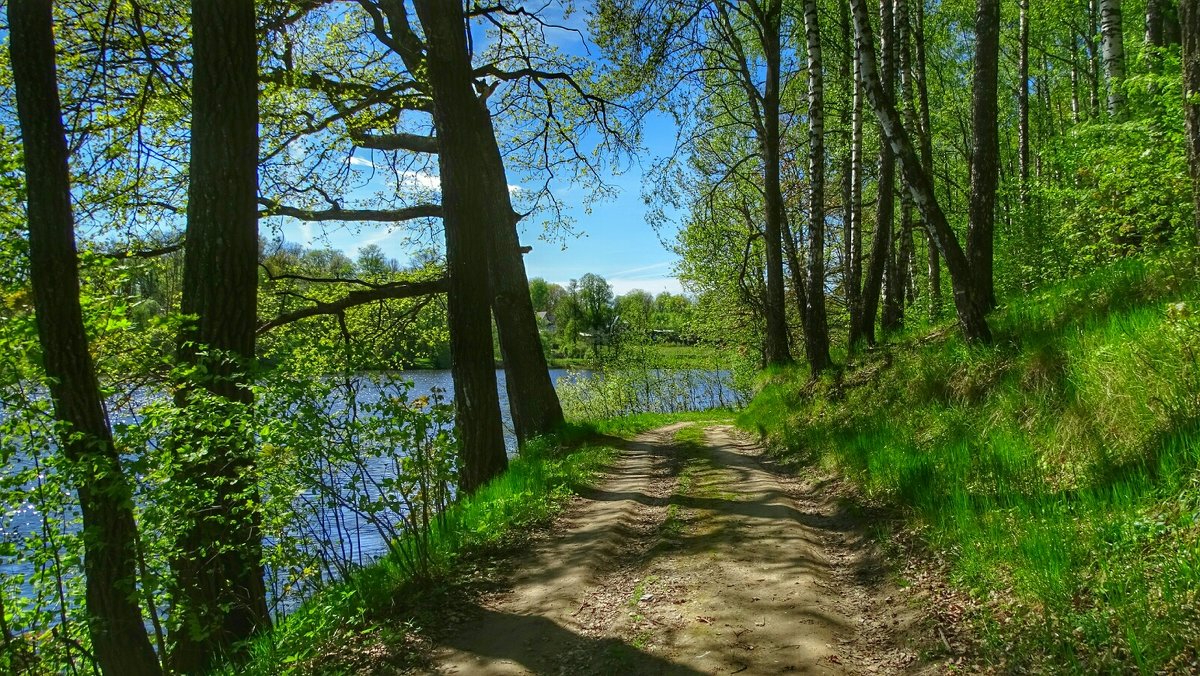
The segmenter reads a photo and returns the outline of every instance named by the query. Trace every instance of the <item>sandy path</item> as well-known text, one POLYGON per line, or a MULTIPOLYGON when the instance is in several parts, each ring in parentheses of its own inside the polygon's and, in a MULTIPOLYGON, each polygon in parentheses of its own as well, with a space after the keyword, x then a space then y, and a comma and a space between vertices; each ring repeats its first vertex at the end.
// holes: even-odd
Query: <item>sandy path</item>
POLYGON ((722 426, 706 428, 703 444, 678 446, 672 442, 682 423, 646 433, 630 443, 601 487, 580 499, 551 534, 535 543, 516 565, 509 592, 485 601, 476 619, 451 635, 435 655, 436 674, 689 674, 892 673, 903 669, 912 659, 893 639, 894 626, 912 621, 880 600, 886 590, 878 575, 862 575, 869 550, 852 520, 839 512, 820 489, 774 473, 760 462, 761 449, 722 426))

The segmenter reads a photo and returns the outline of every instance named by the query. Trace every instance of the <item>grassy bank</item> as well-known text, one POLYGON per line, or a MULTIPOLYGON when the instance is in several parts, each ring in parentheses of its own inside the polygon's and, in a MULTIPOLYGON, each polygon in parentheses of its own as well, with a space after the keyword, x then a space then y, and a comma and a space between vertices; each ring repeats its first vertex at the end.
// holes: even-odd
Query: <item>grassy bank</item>
MULTIPOLYGON (((642 352, 660 368, 669 369, 693 369, 708 370, 713 368, 713 364, 720 361, 714 347, 699 345, 691 346, 683 345, 648 344, 650 345, 630 345, 625 348, 642 352)), ((605 360, 613 358, 611 348, 604 347, 599 358, 592 354, 580 357, 569 357, 557 354, 547 355, 550 368, 579 369, 593 369, 602 367, 605 360)))
MULTIPOLYGON (((518 542, 536 526, 547 523, 579 489, 593 484, 617 452, 615 438, 629 438, 643 431, 682 420, 733 420, 730 411, 675 414, 642 414, 617 419, 569 424, 555 437, 534 442, 510 463, 508 471, 471 497, 455 503, 443 519, 433 525, 423 545, 430 563, 427 575, 417 575, 395 554, 384 557, 345 580, 321 591, 253 643, 248 662, 227 666, 220 673, 239 674, 319 673, 353 671, 357 660, 390 660, 402 665, 421 651, 422 636, 429 627, 445 620, 446 608, 472 593, 470 588, 491 555, 518 542)), ((411 551, 416 544, 408 540, 397 548, 411 551)))
POLYGON ((894 507, 908 527, 950 564, 953 581, 981 601, 986 610, 978 628, 985 639, 985 658, 1002 669, 1062 669, 1076 671, 1187 671, 1200 668, 1200 455, 1200 288, 1194 256, 1181 254, 1149 260, 1131 260, 1009 302, 992 318, 997 340, 992 347, 968 347, 947 327, 904 336, 894 346, 873 352, 841 372, 814 384, 800 370, 769 373, 761 391, 738 422, 767 436, 789 461, 830 466, 859 484, 865 499, 894 507))
POLYGON ((712 410, 671 413, 641 413, 596 421, 583 422, 571 426, 572 433, 586 438, 592 436, 618 437, 627 439, 646 431, 678 422, 699 422, 712 424, 723 423, 734 423, 736 413, 727 409, 712 409, 712 410))

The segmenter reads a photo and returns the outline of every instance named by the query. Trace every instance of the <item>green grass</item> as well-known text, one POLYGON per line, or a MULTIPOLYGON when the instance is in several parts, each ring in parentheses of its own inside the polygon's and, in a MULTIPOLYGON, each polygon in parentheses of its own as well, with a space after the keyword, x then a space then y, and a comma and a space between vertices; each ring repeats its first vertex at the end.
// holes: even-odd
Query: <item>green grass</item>
POLYGON ((648 350, 657 357, 657 363, 663 364, 663 368, 683 368, 710 369, 714 363, 719 363, 715 349, 710 346, 661 345, 648 346, 648 350))
POLYGON ((432 579, 417 580, 393 557, 387 556, 316 595, 251 645, 249 662, 224 668, 227 674, 270 674, 338 670, 323 663, 324 658, 358 642, 358 637, 375 634, 387 641, 404 642, 422 630, 420 617, 405 617, 422 599, 452 596, 452 588, 470 573, 471 562, 482 553, 495 550, 536 524, 545 522, 558 511, 575 490, 592 482, 601 468, 611 461, 615 449, 568 433, 562 438, 548 438, 532 443, 509 465, 509 470, 472 496, 456 503, 447 514, 443 526, 435 527, 430 537, 433 565, 432 579))
POLYGON ((642 413, 597 421, 569 424, 568 429, 570 434, 579 437, 591 435, 613 436, 627 439, 649 430, 679 422, 700 422, 713 424, 728 423, 732 424, 735 419, 735 413, 727 409, 714 409, 710 410, 670 413, 642 413))
POLYGON ((305 673, 342 669, 325 661, 361 643, 361 637, 370 636, 399 645, 408 642, 425 629, 420 607, 448 603, 455 587, 472 575, 471 565, 483 554, 504 546, 535 525, 547 522, 576 490, 593 482, 598 472, 611 461, 616 451, 604 442, 605 437, 629 438, 648 430, 681 421, 731 422, 734 414, 726 410, 669 414, 643 414, 614 419, 565 425, 558 435, 531 443, 510 463, 509 470, 472 496, 453 505, 442 526, 435 527, 429 540, 434 572, 431 579, 414 580, 408 568, 389 555, 314 596, 269 632, 253 641, 248 662, 226 667, 222 673, 253 674, 305 673))
POLYGON ((1179 254, 1155 259, 1132 259, 1008 302, 992 319, 997 341, 992 347, 968 347, 951 331, 906 336, 892 348, 874 351, 857 363, 814 384, 801 368, 764 374, 761 392, 738 418, 739 424, 768 436, 786 461, 832 466, 859 484, 865 499, 893 506, 909 527, 951 562, 952 581, 982 600, 988 611, 980 622, 989 661, 1003 669, 1090 671, 1184 671, 1200 668, 1200 342, 1200 282, 1194 257, 1179 254))
MULTIPOLYGON (((650 344, 642 345, 627 345, 630 350, 644 350, 659 368, 670 369, 697 369, 706 370, 711 369, 713 364, 718 362, 715 350, 709 346, 699 346, 650 344)), ((556 354, 548 355, 548 365, 552 368, 577 369, 592 369, 600 367, 594 354, 588 354, 584 356, 572 357, 556 354)), ((609 348, 604 348, 603 356, 610 357, 609 348)))
POLYGON ((591 368, 596 361, 592 358, 553 356, 548 356, 547 360, 549 368, 574 370, 591 368))

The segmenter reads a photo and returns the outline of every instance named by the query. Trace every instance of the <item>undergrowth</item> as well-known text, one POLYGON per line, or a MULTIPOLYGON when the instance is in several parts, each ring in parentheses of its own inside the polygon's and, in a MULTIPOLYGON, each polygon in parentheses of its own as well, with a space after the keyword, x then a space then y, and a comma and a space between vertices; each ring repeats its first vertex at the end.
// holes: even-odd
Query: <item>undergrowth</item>
POLYGON ((424 629, 417 607, 423 598, 426 605, 441 603, 453 594, 452 589, 471 576, 474 561, 516 540, 531 528, 550 520, 576 491, 592 483, 617 452, 610 442, 675 422, 701 420, 733 420, 731 411, 711 411, 669 414, 638 414, 615 419, 566 424, 557 435, 530 442, 510 463, 507 471, 470 497, 456 501, 429 534, 430 576, 416 580, 408 566, 388 555, 356 571, 349 578, 316 594, 251 645, 247 661, 226 666, 218 673, 239 674, 323 673, 342 670, 336 663, 346 650, 358 651, 366 636, 399 645, 408 643, 424 629))
POLYGON ((456 501, 430 535, 431 577, 416 580, 393 556, 385 556, 310 599, 251 646, 249 662, 225 668, 227 673, 254 674, 304 673, 325 670, 324 658, 338 653, 338 644, 357 644, 356 637, 378 632, 394 635, 387 640, 404 641, 403 632, 421 629, 396 619, 406 613, 407 600, 443 592, 463 573, 464 563, 480 553, 495 550, 522 531, 550 519, 576 490, 590 483, 615 452, 612 447, 590 442, 578 434, 575 439, 549 438, 533 441, 511 462, 507 471, 470 497, 456 501))
POLYGON ((786 461, 830 465, 855 481, 868 499, 894 506, 928 545, 949 558, 953 581, 982 601, 990 611, 980 624, 986 657, 1002 670, 1141 671, 1188 671, 1200 668, 1200 287, 1194 253, 1177 253, 1150 259, 1131 259, 1009 302, 991 318, 997 341, 989 347, 969 347, 946 328, 903 336, 892 347, 873 351, 843 370, 813 383, 802 369, 768 372, 758 395, 738 418, 739 424, 767 436, 786 461))

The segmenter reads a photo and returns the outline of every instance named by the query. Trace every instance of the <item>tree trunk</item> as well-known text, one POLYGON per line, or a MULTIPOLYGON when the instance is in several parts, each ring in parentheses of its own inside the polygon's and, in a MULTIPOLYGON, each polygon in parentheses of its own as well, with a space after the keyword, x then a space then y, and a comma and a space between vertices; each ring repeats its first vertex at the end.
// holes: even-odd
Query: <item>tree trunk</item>
POLYGON ((764 246, 767 270, 766 336, 765 345, 768 365, 783 365, 791 362, 785 312, 782 255, 782 220, 785 214, 780 176, 781 161, 780 104, 781 58, 780 30, 781 26, 781 0, 768 0, 762 20, 762 32, 766 77, 763 98, 764 137, 761 142, 765 171, 764 181, 766 214, 764 246))
POLYGON ((1145 44, 1152 47, 1165 47, 1164 20, 1164 11, 1167 0, 1146 0, 1145 15, 1145 44))
POLYGON ((475 166, 485 191, 480 197, 491 202, 487 212, 493 240, 490 256, 490 279, 492 287, 492 311, 495 318, 506 377, 505 382, 516 437, 521 444, 530 439, 554 431, 564 420, 561 406, 550 375, 534 313, 516 225, 518 218, 512 207, 505 169, 486 104, 481 102, 476 105, 484 114, 478 121, 478 139, 474 159, 465 157, 460 160, 467 167, 475 166))
POLYGON ((850 316, 849 349, 853 350, 858 342, 859 331, 865 324, 863 298, 863 236, 864 134, 863 123, 864 93, 861 78, 861 68, 856 57, 854 65, 851 152, 851 185, 850 216, 851 240, 850 281, 849 285, 853 292, 853 310, 850 316))
MULTIPOLYGON (((893 333, 902 328, 903 320, 904 284, 903 265, 901 258, 902 241, 895 222, 895 206, 896 194, 893 181, 888 181, 893 187, 886 211, 880 212, 888 214, 891 225, 890 246, 884 271, 882 302, 882 310, 880 314, 880 327, 884 333, 893 333)), ((892 0, 891 27, 891 35, 881 38, 883 78, 890 81, 888 92, 894 102, 898 101, 896 94, 899 54, 902 48, 902 39, 901 17, 903 0, 892 0), (892 45, 887 49, 883 48, 884 43, 892 45)), ((894 153, 892 164, 894 168, 894 153)))
MULTIPOLYGON (((903 101, 903 118, 907 128, 917 134, 923 149, 925 135, 918 121, 912 73, 912 62, 911 25, 907 0, 895 0, 895 17, 898 68, 901 97, 903 101)), ((900 235, 897 246, 897 257, 898 279, 903 292, 899 299, 899 324, 902 325, 906 306, 911 305, 915 298, 915 273, 913 266, 915 245, 913 239, 913 205, 907 189, 901 191, 900 235)))
POLYGON ((976 297, 986 310, 996 306, 993 269, 995 203, 998 180, 998 125, 997 100, 1000 10, 999 0, 977 0, 975 48, 975 68, 973 80, 972 112, 973 122, 973 144, 970 180, 969 224, 966 249, 976 289, 976 297))
MULTIPOLYGON (((252 404, 249 371, 253 366, 257 317, 258 64, 254 4, 243 0, 192 0, 193 82, 190 176, 181 312, 197 319, 180 333, 180 361, 197 367, 192 385, 201 387, 243 413, 252 404)), ((172 669, 189 674, 206 668, 220 652, 227 652, 270 623, 264 582, 252 431, 233 425, 228 432, 186 431, 205 447, 200 460, 182 460, 176 479, 204 501, 194 506, 172 562, 176 587, 172 613, 172 669)), ((187 406, 194 393, 185 386, 176 397, 180 405, 187 406)))
POLYGON ((1179 13, 1181 32, 1181 49, 1187 153, 1193 188, 1194 226, 1195 243, 1200 247, 1200 0, 1180 0, 1179 13))
MULTIPOLYGON (((1022 221, 1028 218, 1030 163, 1029 92, 1029 21, 1028 10, 1029 0, 1019 0, 1018 71, 1018 165, 1020 202, 1022 210, 1022 221)), ((1072 65, 1072 89, 1074 93, 1074 65, 1072 65)), ((1077 104, 1077 100, 1073 100, 1073 109, 1077 104)))
MULTIPOLYGON (((507 468, 493 358, 490 316, 489 254, 496 231, 493 227, 495 205, 488 198, 485 172, 478 171, 478 146, 491 130, 489 112, 476 97, 473 88, 472 67, 466 41, 466 21, 461 3, 438 0, 416 0, 414 4, 426 36, 428 77, 434 101, 434 121, 438 141, 448 268, 448 302, 457 427, 460 447, 460 490, 469 495, 507 468)), ((501 216, 510 219, 511 208, 501 216)))
POLYGON ((1181 26, 1180 22, 1181 14, 1179 6, 1173 6, 1170 0, 1159 0, 1162 13, 1162 18, 1163 46, 1177 45, 1181 44, 1181 26))
POLYGON ((805 268, 801 261, 799 252, 801 247, 790 225, 790 222, 785 213, 782 223, 782 238, 784 253, 787 258, 791 281, 794 292, 796 307, 803 324, 807 328, 807 315, 809 308, 807 297, 805 275, 805 268))
POLYGON ((9 0, 8 15, 11 61, 25 162, 30 269, 38 335, 56 420, 62 424, 59 445, 68 460, 80 470, 77 488, 83 529, 86 612, 93 653, 100 670, 109 676, 162 673, 146 633, 137 599, 137 535, 130 490, 113 441, 89 349, 82 315, 68 165, 68 153, 58 93, 51 6, 48 0, 9 0))
MULTIPOLYGON (((892 256, 892 237, 894 210, 895 158, 892 147, 886 142, 880 146, 877 192, 876 225, 874 229, 871 254, 867 268, 862 297, 863 301, 860 322, 855 335, 850 338, 852 343, 863 340, 870 344, 875 342, 875 319, 883 287, 884 276, 892 256)), ((894 108, 893 47, 893 23, 892 0, 880 0, 881 33, 880 44, 882 75, 880 94, 888 104, 894 108)), ((873 40, 864 43, 860 38, 856 45, 856 51, 869 50, 872 66, 875 61, 873 40)), ((864 69, 864 88, 868 76, 864 69)), ((870 77, 880 77, 874 71, 870 77)), ((866 55, 860 54, 860 62, 866 55)))
MULTIPOLYGON (((933 180, 932 129, 928 89, 926 56, 924 32, 924 0, 915 3, 915 18, 913 34, 916 69, 915 79, 921 124, 921 151, 922 167, 933 180)), ((923 224, 922 231, 926 234, 927 268, 927 278, 929 294, 929 319, 934 320, 941 316, 942 299, 941 282, 941 265, 936 246, 927 224, 923 224)))
POLYGON ((1072 124, 1079 124, 1081 117, 1081 108, 1079 92, 1079 82, 1078 47, 1073 35, 1072 37, 1071 44, 1071 69, 1070 73, 1072 124))
POLYGON ((1099 0, 1101 27, 1103 64, 1108 84, 1108 96, 1107 103, 1109 116, 1116 121, 1122 121, 1124 117, 1124 98, 1123 87, 1125 76, 1125 57, 1123 39, 1121 0, 1099 0))
POLYGON ((1088 0, 1088 18, 1089 32, 1085 39, 1088 49, 1089 73, 1089 100, 1091 111, 1091 119, 1097 119, 1100 114, 1100 85, 1101 75, 1099 47, 1096 42, 1096 38, 1099 33, 1100 0, 1088 0))
POLYGON ((805 318, 805 335, 806 351, 812 374, 817 376, 830 365, 829 335, 825 299, 825 199, 824 90, 822 57, 817 4, 816 0, 804 0, 804 17, 807 36, 809 120, 809 200, 810 222, 809 227, 807 312, 805 318))
POLYGON ((843 288, 850 324, 852 328, 858 321, 861 286, 861 187, 862 117, 861 89, 859 85, 858 66, 851 47, 853 39, 848 6, 844 3, 839 3, 841 33, 844 45, 840 75, 848 90, 847 100, 849 104, 843 114, 843 126, 849 130, 849 140, 843 156, 841 171, 843 246, 843 288))
POLYGON ((905 179, 917 207, 921 212, 947 265, 951 280, 959 323, 965 339, 972 343, 990 343, 991 337, 983 306, 974 296, 974 287, 966 258, 936 198, 930 179, 924 170, 891 100, 888 96, 877 71, 874 52, 871 46, 874 40, 866 0, 850 0, 852 9, 865 90, 881 126, 886 140, 899 157, 905 179))
POLYGON ((503 202, 498 204, 497 214, 510 213, 511 218, 499 223, 492 255, 491 283, 493 291, 492 308, 496 322, 506 378, 505 383, 516 436, 519 443, 553 432, 565 419, 551 378, 528 289, 528 281, 515 224, 517 216, 512 210, 505 182, 503 202))

